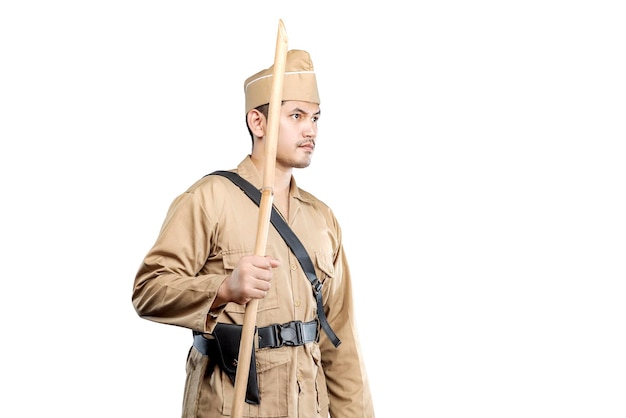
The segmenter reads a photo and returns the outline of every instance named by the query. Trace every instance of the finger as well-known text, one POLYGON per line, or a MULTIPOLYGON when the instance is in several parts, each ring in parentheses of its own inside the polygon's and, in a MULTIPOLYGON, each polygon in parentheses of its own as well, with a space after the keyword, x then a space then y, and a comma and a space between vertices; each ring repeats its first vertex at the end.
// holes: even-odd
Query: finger
POLYGON ((271 261, 273 267, 275 268, 280 266, 281 264, 280 260, 272 258, 271 261))
POLYGON ((280 261, 270 256, 266 256, 266 260, 270 261, 269 262, 270 269, 273 268, 280 266, 280 261))
POLYGON ((264 270, 268 270, 274 267, 272 262, 270 258, 269 257, 259 256, 260 257, 256 258, 252 261, 252 265, 256 267, 264 270))

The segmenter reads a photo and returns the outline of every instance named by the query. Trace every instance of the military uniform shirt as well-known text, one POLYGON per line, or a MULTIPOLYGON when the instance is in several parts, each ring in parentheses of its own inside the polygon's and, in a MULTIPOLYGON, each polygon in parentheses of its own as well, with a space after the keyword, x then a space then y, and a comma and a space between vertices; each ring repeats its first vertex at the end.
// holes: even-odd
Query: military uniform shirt
MULTIPOLYGON (((289 225, 305 247, 314 265, 318 279, 323 283, 323 302, 329 323, 342 343, 336 348, 321 330, 320 341, 298 346, 256 349, 255 354, 261 405, 244 405, 244 417, 322 417, 361 418, 375 417, 367 378, 355 326, 350 275, 342 244, 341 229, 330 208, 312 195, 297 187, 292 177, 289 195, 290 214, 289 225)), ((133 291, 133 305, 140 316, 149 320, 210 333, 218 322, 242 324, 246 306, 230 303, 210 314, 210 309, 220 285, 233 270, 241 256, 254 254, 259 211, 259 207, 226 177, 212 175, 203 177, 172 202, 155 243, 146 256, 136 276, 133 291)), ((259 301, 256 322, 257 327, 285 323, 296 320, 307 322, 317 318, 317 307, 311 284, 296 258, 277 231, 270 224, 265 255, 280 259, 281 265, 273 270, 271 287, 266 297, 259 301)), ((205 356, 192 347, 187 357, 187 374, 183 405, 183 417, 222 417, 231 413, 234 389, 228 377, 205 356)), ((260 189, 262 185, 262 177, 248 155, 234 171, 260 189)))

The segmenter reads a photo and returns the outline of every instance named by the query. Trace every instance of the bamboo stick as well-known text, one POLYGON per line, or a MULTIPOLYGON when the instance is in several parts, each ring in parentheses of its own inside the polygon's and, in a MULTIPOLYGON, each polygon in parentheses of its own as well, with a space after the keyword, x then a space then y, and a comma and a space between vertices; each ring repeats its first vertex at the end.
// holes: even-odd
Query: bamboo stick
MULTIPOLYGON (((282 101, 282 94, 287 51, 287 36, 283 22, 279 20, 273 71, 272 87, 269 105, 263 172, 263 184, 257 228, 257 232, 255 248, 255 255, 266 256, 266 247, 273 201, 276 154, 279 125, 279 114, 282 101)), ((242 417, 242 410, 244 405, 256 324, 256 319, 259 299, 253 299, 246 304, 234 388, 234 396, 231 417, 238 418, 242 417)))

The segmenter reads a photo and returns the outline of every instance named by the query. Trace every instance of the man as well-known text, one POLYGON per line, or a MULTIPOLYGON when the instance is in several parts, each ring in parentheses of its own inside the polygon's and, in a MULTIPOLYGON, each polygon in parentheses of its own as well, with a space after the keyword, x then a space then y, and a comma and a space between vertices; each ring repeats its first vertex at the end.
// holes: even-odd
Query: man
MULTIPOLYGON (((320 103, 314 70, 309 54, 298 49, 287 53, 276 155, 276 169, 273 200, 274 206, 304 246, 314 266, 315 275, 322 284, 319 301, 315 288, 294 253, 274 227, 269 228, 265 256, 254 255, 259 207, 230 180, 219 175, 206 175, 173 201, 156 242, 145 258, 135 278, 132 301, 139 316, 152 321, 189 328, 194 331, 194 343, 187 357, 187 375, 183 404, 183 417, 221 417, 230 415, 234 393, 232 370, 234 355, 225 352, 240 341, 222 340, 222 329, 234 329, 227 324, 242 324, 246 303, 259 298, 250 384, 246 393, 245 417, 320 417, 363 418, 374 417, 373 405, 354 320, 351 277, 343 247, 341 229, 330 208, 309 193, 297 187, 292 168, 304 168, 310 165, 317 138, 320 103)), ((261 188, 273 67, 255 73, 245 81, 246 120, 252 140, 252 152, 233 170, 257 188, 261 188)))

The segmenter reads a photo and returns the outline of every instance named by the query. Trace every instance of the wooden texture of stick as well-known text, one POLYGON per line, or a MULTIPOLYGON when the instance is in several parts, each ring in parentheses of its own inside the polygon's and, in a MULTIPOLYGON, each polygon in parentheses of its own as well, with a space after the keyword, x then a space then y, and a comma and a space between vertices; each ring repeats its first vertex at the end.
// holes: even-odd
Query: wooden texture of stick
MULTIPOLYGON (((272 87, 269 105, 263 172, 263 184, 257 228, 257 233, 255 247, 255 255, 265 255, 274 191, 275 163, 279 124, 279 114, 282 101, 282 93, 287 51, 287 37, 283 21, 279 20, 273 71, 272 87)), ((242 417, 242 410, 244 406, 251 359, 259 299, 253 299, 246 304, 234 388, 234 394, 231 417, 238 418, 242 417)))

